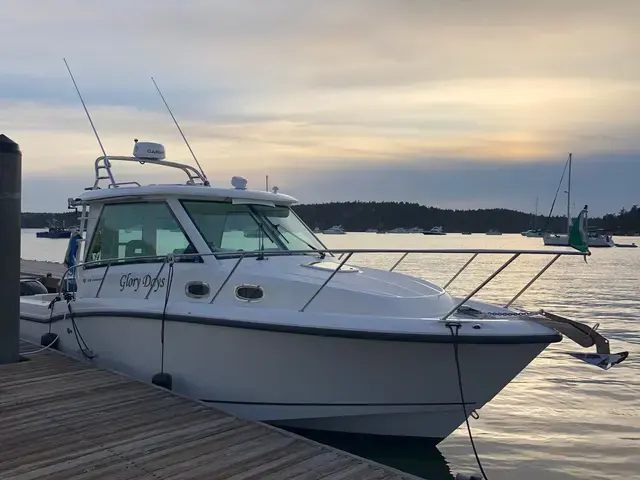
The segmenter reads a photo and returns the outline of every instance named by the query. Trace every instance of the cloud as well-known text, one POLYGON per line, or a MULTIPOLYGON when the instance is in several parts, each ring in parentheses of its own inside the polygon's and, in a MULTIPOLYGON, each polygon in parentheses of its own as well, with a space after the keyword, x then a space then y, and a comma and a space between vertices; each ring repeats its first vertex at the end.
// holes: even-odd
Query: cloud
MULTIPOLYGON (((509 208, 529 212, 533 210, 538 197, 540 215, 548 214, 567 157, 552 163, 521 163, 505 168, 504 164, 489 161, 463 160, 454 163, 445 161, 436 162, 436 167, 426 168, 417 161, 401 165, 343 169, 338 177, 326 171, 300 172, 282 172, 281 176, 273 175, 269 178, 280 187, 282 192, 293 195, 304 203, 336 201, 374 201, 378 200, 415 202, 445 208, 461 209, 478 208, 509 208)), ((572 182, 572 210, 575 215, 584 204, 589 204, 590 216, 597 216, 618 211, 622 205, 630 206, 638 203, 637 180, 640 176, 640 155, 608 157, 603 161, 599 158, 574 156, 572 182), (615 188, 606 188, 606 195, 593 195, 604 185, 615 185, 615 188)), ((561 214, 566 211, 566 176, 554 209, 554 214, 561 214)))
MULTIPOLYGON (((244 175, 248 180, 249 188, 264 189, 265 175, 269 174, 270 186, 278 185, 282 193, 293 195, 302 203, 312 203, 336 201, 408 201, 445 208, 463 209, 474 208, 512 208, 527 212, 532 211, 538 198, 540 215, 548 214, 566 160, 565 156, 552 163, 520 163, 507 167, 502 163, 464 159, 454 162, 444 159, 436 159, 429 166, 418 160, 396 164, 380 164, 365 167, 351 163, 344 165, 339 174, 325 165, 297 165, 298 168, 281 168, 247 171, 234 165, 208 170, 208 175, 214 187, 230 188, 231 175, 244 175)), ((572 204, 575 212, 588 203, 590 215, 595 216, 618 211, 621 207, 639 203, 637 195, 637 180, 640 176, 640 157, 620 155, 605 158, 573 156, 572 204), (606 188, 605 195, 596 194, 610 184, 616 188, 606 188)), ((93 183, 93 173, 88 164, 81 168, 69 170, 63 177, 29 172, 24 175, 23 190, 23 211, 61 211, 65 209, 67 198, 78 194, 93 183)), ((149 183, 182 181, 182 176, 177 172, 166 173, 158 169, 133 165, 130 169, 116 169, 117 180, 124 181, 143 178, 149 183)), ((566 196, 561 188, 553 214, 562 214, 566 209, 566 196)))
MULTIPOLYGON (((469 192, 489 203, 503 201, 466 185, 469 175, 454 180, 441 172, 471 171, 493 188, 525 201, 522 193, 507 186, 536 168, 553 168, 570 151, 601 168, 611 159, 632 159, 616 165, 628 179, 640 151, 640 62, 640 2, 602 2, 598 0, 514 2, 507 0, 330 0, 315 3, 284 0, 233 2, 218 0, 155 0, 83 2, 79 0, 4 0, 0 42, 6 46, 0 66, 0 130, 19 142, 25 155, 24 168, 30 178, 50 176, 63 183, 72 170, 92 173, 92 163, 99 151, 61 58, 67 57, 109 154, 129 154, 134 138, 164 142, 171 159, 190 161, 189 155, 149 78, 154 75, 207 171, 227 176, 232 172, 258 178, 273 171, 283 178, 319 176, 330 183, 362 171, 379 172, 408 186, 397 190, 408 198, 425 198, 419 183, 405 182, 403 174, 454 182, 444 197, 459 195, 459 202, 472 202, 469 192), (496 168, 492 178, 480 173, 496 168)), ((623 200, 624 194, 606 195, 621 184, 601 170, 603 183, 585 193, 602 205, 623 200)), ((326 195, 318 183, 305 180, 305 193, 314 199, 326 195)), ((51 204, 37 195, 39 189, 25 189, 25 196, 46 207, 51 204)), ((363 196, 378 191, 361 188, 363 196)))

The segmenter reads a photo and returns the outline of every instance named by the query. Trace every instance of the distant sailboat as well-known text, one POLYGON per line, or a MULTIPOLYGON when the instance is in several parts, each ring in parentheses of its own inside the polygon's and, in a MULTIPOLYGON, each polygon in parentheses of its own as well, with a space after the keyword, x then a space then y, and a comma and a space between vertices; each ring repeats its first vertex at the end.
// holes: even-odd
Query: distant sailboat
POLYGON ((520 233, 522 236, 529 237, 544 237, 544 230, 535 228, 538 214, 538 197, 536 197, 535 214, 532 218, 532 228, 528 230, 520 233))
MULTIPOLYGON (((559 234, 545 233, 543 238, 544 245, 551 246, 569 246, 569 239, 572 226, 571 209, 571 205, 570 201, 571 197, 572 154, 569 152, 568 163, 567 198, 567 234, 559 234)), ((611 235, 607 235, 601 230, 588 230, 587 243, 588 247, 614 247, 615 244, 611 235)), ((584 208, 585 214, 585 225, 586 223, 586 215, 587 207, 586 204, 584 208)))

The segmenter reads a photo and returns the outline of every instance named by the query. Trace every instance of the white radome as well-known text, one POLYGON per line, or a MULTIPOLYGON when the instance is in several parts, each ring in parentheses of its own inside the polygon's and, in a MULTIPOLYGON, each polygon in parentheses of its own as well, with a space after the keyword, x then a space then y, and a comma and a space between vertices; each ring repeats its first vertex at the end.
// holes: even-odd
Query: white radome
POLYGON ((136 141, 133 152, 133 156, 137 158, 146 159, 163 160, 166 158, 165 153, 165 148, 163 144, 152 142, 144 142, 136 141))

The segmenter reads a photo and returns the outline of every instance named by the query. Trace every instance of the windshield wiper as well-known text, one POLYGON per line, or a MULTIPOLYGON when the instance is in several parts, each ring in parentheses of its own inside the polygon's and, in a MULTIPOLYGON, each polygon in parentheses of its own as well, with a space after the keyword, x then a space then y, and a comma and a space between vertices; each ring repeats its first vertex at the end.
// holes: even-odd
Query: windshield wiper
POLYGON ((286 227, 281 224, 275 224, 272 222, 265 216, 265 220, 267 221, 286 243, 290 243, 284 234, 280 230, 280 226, 287 232, 292 235, 297 239, 313 250, 317 251, 321 259, 324 259, 326 256, 325 252, 318 252, 319 249, 314 246, 286 227))

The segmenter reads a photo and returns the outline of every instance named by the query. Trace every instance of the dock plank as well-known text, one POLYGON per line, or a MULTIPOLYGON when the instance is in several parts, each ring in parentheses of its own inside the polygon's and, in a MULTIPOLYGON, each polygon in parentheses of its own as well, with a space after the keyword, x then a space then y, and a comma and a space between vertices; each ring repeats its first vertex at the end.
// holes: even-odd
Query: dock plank
MULTIPOLYGON (((231 479, 235 480, 264 479, 416 479, 410 475, 261 423, 241 419, 190 399, 50 350, 30 354, 27 361, 0 366, 0 479, 20 478, 25 480, 112 479, 127 480, 150 479, 231 479)), ((21 352, 35 352, 40 347, 21 341, 21 352)))
POLYGON ((268 460, 261 464, 256 466, 252 466, 249 470, 229 476, 229 480, 258 480, 271 473, 282 470, 286 468, 299 463, 316 456, 323 452, 320 447, 310 448, 300 445, 300 449, 296 450, 293 448, 289 449, 284 456, 268 460))

